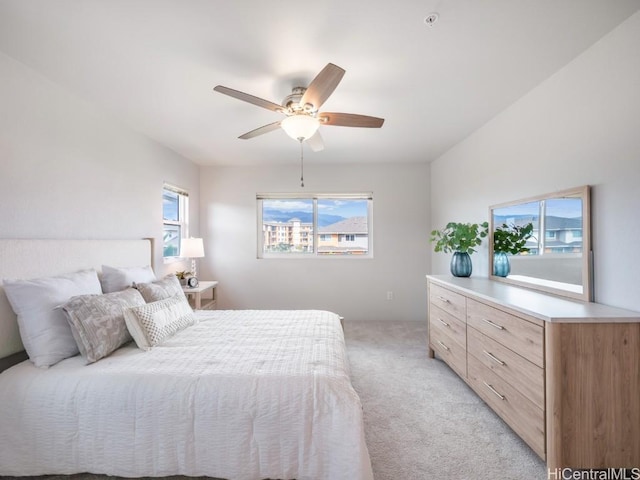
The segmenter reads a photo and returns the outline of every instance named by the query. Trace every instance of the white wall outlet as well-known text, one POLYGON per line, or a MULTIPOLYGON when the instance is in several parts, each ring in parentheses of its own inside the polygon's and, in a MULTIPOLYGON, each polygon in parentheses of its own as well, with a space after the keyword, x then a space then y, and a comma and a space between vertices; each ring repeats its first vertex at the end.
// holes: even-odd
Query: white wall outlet
POLYGON ((393 292, 391 291, 387 291, 387 300, 393 300, 394 296, 393 292))

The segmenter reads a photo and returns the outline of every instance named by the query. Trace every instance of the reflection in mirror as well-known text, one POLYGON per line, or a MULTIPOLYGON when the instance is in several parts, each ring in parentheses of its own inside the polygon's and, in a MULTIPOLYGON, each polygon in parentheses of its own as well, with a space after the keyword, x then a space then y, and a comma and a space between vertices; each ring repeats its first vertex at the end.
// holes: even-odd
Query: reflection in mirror
POLYGON ((588 301, 592 300, 590 262, 590 231, 589 186, 582 187, 491 207, 490 212, 491 225, 490 254, 490 276, 495 280, 502 281, 588 301), (533 228, 520 252, 512 251, 505 256, 496 252, 504 250, 495 233, 497 229, 516 230, 526 228, 530 224, 533 228), (508 269, 499 268, 504 261, 508 262, 508 269))

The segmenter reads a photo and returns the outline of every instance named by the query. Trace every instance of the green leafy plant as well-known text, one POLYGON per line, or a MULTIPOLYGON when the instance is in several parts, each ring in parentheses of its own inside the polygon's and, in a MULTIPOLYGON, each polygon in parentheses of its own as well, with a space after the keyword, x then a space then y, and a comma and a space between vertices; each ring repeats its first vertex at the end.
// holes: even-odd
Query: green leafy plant
POLYGON ((461 252, 470 254, 476 252, 475 247, 479 246, 488 233, 488 223, 484 222, 480 224, 470 223, 462 223, 450 222, 442 230, 433 230, 431 233, 431 242, 435 242, 434 251, 447 253, 454 252, 461 252))
POLYGON ((185 271, 174 272, 178 279, 183 280, 187 278, 187 277, 191 275, 191 272, 185 271))
POLYGON ((494 252, 498 252, 509 253, 513 255, 528 252, 530 249, 525 246, 528 239, 532 237, 533 229, 533 224, 529 223, 521 226, 517 226, 513 224, 509 225, 505 223, 504 224, 496 228, 493 237, 493 244, 494 252))

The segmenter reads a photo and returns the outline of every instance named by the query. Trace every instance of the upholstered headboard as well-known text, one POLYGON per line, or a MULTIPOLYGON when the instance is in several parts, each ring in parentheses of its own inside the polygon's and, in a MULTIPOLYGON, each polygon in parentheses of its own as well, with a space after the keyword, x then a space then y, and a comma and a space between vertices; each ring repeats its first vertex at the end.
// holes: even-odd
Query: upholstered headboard
POLYGON ((25 279, 51 276, 74 272, 82 269, 95 268, 99 273, 103 264, 118 267, 152 265, 153 253, 153 239, 123 240, 94 240, 0 239, 0 359, 20 352, 24 349, 20 337, 16 317, 8 301, 1 284, 3 279, 25 279))

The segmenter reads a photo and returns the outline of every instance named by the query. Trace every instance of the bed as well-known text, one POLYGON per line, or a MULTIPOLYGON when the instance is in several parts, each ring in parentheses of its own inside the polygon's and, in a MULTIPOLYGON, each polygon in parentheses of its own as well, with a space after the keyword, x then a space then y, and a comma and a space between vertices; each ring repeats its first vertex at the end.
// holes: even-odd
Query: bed
MULTIPOLYGON (((314 310, 292 311, 237 311, 197 311, 196 321, 145 352, 130 341, 102 359, 88 365, 81 354, 67 358, 46 369, 37 367, 26 359, 0 373, 0 475, 29 475, 95 473, 127 477, 179 475, 204 476, 234 480, 286 479, 309 480, 371 480, 373 476, 365 440, 361 404, 351 384, 342 330, 336 313, 314 310)), ((152 248, 149 241, 34 241, 0 240, 0 278, 33 278, 103 265, 140 265, 150 262, 152 248)), ((4 294, 0 290, 0 357, 15 358, 22 348, 15 316, 4 294)))

